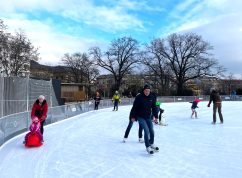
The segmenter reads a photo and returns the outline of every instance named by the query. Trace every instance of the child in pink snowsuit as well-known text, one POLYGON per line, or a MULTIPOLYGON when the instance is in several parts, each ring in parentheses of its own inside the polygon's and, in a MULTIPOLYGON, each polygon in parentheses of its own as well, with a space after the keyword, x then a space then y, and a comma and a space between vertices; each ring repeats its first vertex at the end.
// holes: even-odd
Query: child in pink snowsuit
POLYGON ((40 126, 41 128, 40 122, 38 118, 39 117, 34 116, 32 119, 32 122, 29 128, 30 130, 30 132, 26 134, 25 139, 25 143, 27 143, 27 141, 28 137, 32 134, 37 134, 41 142, 43 141, 43 137, 40 131, 40 126))

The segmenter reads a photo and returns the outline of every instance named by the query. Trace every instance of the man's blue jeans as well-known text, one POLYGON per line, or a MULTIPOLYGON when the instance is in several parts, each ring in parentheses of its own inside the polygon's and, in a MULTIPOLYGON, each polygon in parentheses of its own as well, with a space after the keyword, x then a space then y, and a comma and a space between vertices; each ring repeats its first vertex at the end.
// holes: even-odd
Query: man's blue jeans
POLYGON ((144 130, 144 134, 145 146, 148 147, 152 144, 154 143, 154 133, 152 120, 149 118, 146 119, 138 117, 138 121, 141 126, 144 130))

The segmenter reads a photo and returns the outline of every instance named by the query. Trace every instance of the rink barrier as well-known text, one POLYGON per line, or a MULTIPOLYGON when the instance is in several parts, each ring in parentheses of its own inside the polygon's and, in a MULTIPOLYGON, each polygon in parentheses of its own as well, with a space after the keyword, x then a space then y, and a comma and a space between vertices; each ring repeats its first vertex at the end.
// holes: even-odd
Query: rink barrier
MULTIPOLYGON (((22 113, 13 114, 0 118, 0 146, 8 140, 21 133, 28 131, 30 123, 30 111, 20 112, 22 113)), ((54 123, 80 114, 94 110, 94 104, 93 100, 91 101, 86 101, 73 104, 64 105, 60 106, 53 107, 49 107, 46 121, 46 125, 54 123)), ((157 100, 164 103, 171 102, 189 102, 194 100, 196 98, 193 96, 165 96, 163 97, 158 97, 157 100)), ((100 100, 99 109, 100 109, 113 107, 113 103, 111 99, 100 100)), ((221 96, 224 101, 242 101, 242 96, 230 97, 232 96, 221 96)), ((134 98, 122 98, 121 101, 120 106, 131 105, 133 104, 134 98)), ((208 101, 209 96, 199 96, 198 98, 203 101, 208 101)))

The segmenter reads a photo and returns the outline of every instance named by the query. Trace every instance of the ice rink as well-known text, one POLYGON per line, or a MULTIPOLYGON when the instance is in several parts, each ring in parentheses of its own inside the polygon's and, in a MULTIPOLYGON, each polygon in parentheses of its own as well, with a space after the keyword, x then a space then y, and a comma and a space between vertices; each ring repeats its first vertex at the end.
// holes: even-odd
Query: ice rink
POLYGON ((0 178, 77 178, 81 177, 88 178, 111 178, 176 178, 242 178, 242 102, 223 102, 222 112, 224 117, 224 124, 211 125, 212 117, 212 107, 206 108, 207 102, 200 102, 198 105, 198 119, 191 119, 190 103, 185 102, 183 103, 162 103, 161 108, 165 109, 164 115, 169 126, 163 127, 158 125, 154 125, 155 135, 155 144, 160 147, 160 151, 152 156, 147 154, 144 143, 138 143, 138 125, 136 122, 131 130, 127 143, 122 143, 123 136, 128 123, 128 118, 131 106, 124 106, 119 108, 119 111, 115 112, 111 108, 88 112, 54 124, 46 126, 44 136, 45 142, 42 147, 26 149, 22 144, 25 134, 20 135, 9 141, 0 148, 0 178))

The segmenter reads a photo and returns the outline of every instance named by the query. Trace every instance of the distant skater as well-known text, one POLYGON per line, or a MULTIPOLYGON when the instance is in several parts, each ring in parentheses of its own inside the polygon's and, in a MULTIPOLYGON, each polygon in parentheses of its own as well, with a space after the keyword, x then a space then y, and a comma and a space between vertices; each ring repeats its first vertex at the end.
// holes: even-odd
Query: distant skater
POLYGON ((191 110, 192 110, 191 119, 192 119, 194 115, 195 113, 195 118, 197 119, 198 118, 197 115, 197 110, 196 110, 198 107, 198 103, 201 101, 199 99, 195 99, 193 102, 189 102, 192 103, 191 110))
POLYGON ((216 124, 216 113, 218 109, 218 111, 221 125, 222 123, 223 125, 224 119, 223 121, 222 108, 222 101, 218 91, 216 89, 212 88, 211 90, 210 99, 208 104, 207 107, 210 107, 211 102, 213 102, 213 120, 212 124, 216 124))
POLYGON ((94 98, 94 110, 98 110, 98 107, 100 103, 101 97, 99 92, 96 92, 96 94, 94 98))
POLYGON ((120 95, 119 95, 118 91, 115 91, 115 93, 112 98, 112 100, 114 104, 113 112, 114 111, 116 111, 114 110, 118 111, 118 106, 121 101, 120 95))

